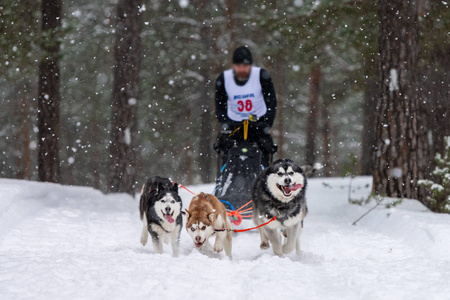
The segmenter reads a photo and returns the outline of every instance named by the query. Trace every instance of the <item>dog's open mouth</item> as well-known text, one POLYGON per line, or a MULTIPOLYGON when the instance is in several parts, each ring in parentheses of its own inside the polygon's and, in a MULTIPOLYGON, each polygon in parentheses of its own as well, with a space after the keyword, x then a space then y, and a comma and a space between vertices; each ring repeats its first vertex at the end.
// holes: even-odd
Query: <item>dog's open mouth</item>
POLYGON ((289 197, 292 195, 292 191, 295 191, 303 187, 303 185, 299 183, 298 184, 286 185, 279 185, 277 184, 278 187, 282 192, 285 197, 289 197))
POLYGON ((175 221, 173 217, 174 212, 170 213, 167 213, 167 214, 163 212, 162 212, 164 217, 169 223, 173 223, 175 221))
POLYGON ((195 245, 198 249, 199 248, 202 246, 204 246, 202 245, 206 242, 204 241, 200 243, 196 242, 195 241, 195 245))

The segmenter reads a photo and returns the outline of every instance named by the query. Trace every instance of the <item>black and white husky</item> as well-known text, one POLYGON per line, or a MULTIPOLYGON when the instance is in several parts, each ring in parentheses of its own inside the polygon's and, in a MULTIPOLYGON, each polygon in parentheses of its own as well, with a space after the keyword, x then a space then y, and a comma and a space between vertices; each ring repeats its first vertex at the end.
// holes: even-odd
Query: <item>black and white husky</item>
POLYGON ((148 240, 148 234, 150 233, 154 247, 156 253, 162 253, 163 249, 162 242, 168 243, 170 238, 174 257, 179 254, 179 245, 180 233, 182 225, 182 202, 178 192, 178 185, 172 182, 168 179, 157 176, 149 179, 143 187, 141 191, 140 204, 140 217, 143 223, 143 227, 141 237, 141 243, 145 246, 148 240))
POLYGON ((291 160, 285 159, 275 161, 271 166, 263 170, 258 176, 255 182, 252 190, 253 208, 253 220, 256 225, 261 225, 276 216, 276 220, 263 227, 259 228, 261 239, 260 249, 266 249, 270 247, 269 240, 275 254, 280 256, 292 252, 295 248, 297 254, 300 254, 300 237, 303 225, 303 221, 307 214, 308 210, 305 195, 307 184, 307 177, 320 167, 305 166, 300 167, 291 160), (286 239, 283 245, 281 230, 286 239))

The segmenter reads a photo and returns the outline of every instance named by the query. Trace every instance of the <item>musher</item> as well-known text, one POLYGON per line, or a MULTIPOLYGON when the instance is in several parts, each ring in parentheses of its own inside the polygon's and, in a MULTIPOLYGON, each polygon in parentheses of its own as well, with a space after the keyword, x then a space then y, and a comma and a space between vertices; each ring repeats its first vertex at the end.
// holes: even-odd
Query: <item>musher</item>
POLYGON ((243 141, 243 137, 242 130, 239 130, 230 136, 230 132, 234 132, 241 125, 243 120, 249 120, 248 141, 257 143, 262 152, 262 159, 261 163, 265 168, 269 165, 272 155, 277 151, 277 147, 274 143, 270 133, 270 129, 273 125, 276 113, 277 105, 276 94, 272 80, 268 71, 262 68, 252 66, 253 62, 251 51, 246 46, 240 46, 233 52, 233 64, 232 68, 221 73, 217 79, 215 89, 216 115, 222 130, 214 146, 215 150, 222 154, 222 161, 224 161, 229 149, 236 143, 243 141))

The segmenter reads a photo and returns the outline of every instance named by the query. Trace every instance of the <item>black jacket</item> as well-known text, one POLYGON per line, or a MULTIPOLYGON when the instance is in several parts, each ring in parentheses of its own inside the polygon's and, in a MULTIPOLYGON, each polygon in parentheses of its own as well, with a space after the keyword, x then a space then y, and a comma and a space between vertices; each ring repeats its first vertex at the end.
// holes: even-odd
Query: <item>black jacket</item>
MULTIPOLYGON (((261 68, 260 73, 260 84, 261 82, 263 96, 267 107, 267 113, 258 120, 265 123, 272 128, 276 113, 277 103, 276 95, 273 83, 269 73, 267 70, 261 68)), ((220 124, 226 123, 232 125, 238 123, 230 119, 227 115, 227 103, 228 97, 225 89, 224 80, 224 75, 222 72, 217 79, 215 88, 216 115, 220 124)), ((239 81, 235 79, 235 83, 241 86, 244 85, 248 81, 239 81)))

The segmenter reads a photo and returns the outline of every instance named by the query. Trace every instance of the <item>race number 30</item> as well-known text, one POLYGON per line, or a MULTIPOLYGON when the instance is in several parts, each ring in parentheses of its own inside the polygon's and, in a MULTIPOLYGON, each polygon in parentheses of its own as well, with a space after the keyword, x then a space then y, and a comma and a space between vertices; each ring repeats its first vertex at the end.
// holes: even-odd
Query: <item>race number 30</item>
POLYGON ((245 100, 245 105, 243 100, 240 100, 237 102, 238 106, 238 111, 240 112, 244 111, 244 110, 248 112, 252 110, 252 101, 250 99, 246 99, 248 100, 245 100))

